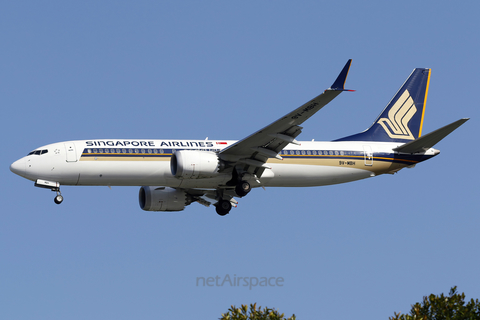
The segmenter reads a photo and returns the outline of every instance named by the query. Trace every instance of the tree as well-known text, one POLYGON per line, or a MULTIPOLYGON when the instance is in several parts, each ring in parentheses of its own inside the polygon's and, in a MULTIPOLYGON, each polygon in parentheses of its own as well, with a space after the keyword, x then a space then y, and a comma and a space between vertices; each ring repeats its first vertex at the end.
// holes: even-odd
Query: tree
POLYGON ((409 315, 394 313, 394 317, 389 317, 389 320, 480 320, 480 303, 478 299, 474 300, 472 299, 465 305, 465 293, 457 294, 457 286, 454 286, 447 297, 442 293, 439 297, 432 294, 428 296, 424 296, 421 304, 417 302, 414 306, 413 304, 409 315))
POLYGON ((294 314, 289 318, 284 318, 284 314, 279 314, 277 310, 265 307, 262 311, 260 306, 256 310, 256 303, 254 304, 250 304, 250 311, 247 305, 241 305, 240 309, 232 305, 226 314, 222 314, 221 320, 296 320, 296 316, 294 314))

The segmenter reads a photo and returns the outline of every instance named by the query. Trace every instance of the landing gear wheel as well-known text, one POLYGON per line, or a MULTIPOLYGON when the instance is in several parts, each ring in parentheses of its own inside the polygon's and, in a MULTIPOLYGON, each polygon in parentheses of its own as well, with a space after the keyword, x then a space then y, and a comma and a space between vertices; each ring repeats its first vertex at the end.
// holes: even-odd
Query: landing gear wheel
POLYGON ((59 194, 60 195, 58 195, 54 198, 54 202, 57 204, 59 204, 63 202, 63 196, 59 194))
POLYGON ((236 185, 235 190, 236 193, 239 197, 243 197, 247 195, 251 190, 251 185, 246 181, 241 181, 236 185))
POLYGON ((216 211, 220 216, 224 216, 229 213, 232 207, 232 205, 230 201, 226 200, 220 200, 216 205, 216 211))

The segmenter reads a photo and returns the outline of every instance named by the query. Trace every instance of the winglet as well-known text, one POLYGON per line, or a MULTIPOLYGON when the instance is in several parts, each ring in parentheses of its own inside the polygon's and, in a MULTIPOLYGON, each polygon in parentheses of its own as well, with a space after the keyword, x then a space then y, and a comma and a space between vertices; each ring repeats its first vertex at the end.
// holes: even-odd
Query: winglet
POLYGON ((328 90, 339 91, 356 91, 354 90, 350 90, 344 89, 344 85, 348 74, 352 59, 349 59, 340 73, 335 81, 332 85, 328 90))

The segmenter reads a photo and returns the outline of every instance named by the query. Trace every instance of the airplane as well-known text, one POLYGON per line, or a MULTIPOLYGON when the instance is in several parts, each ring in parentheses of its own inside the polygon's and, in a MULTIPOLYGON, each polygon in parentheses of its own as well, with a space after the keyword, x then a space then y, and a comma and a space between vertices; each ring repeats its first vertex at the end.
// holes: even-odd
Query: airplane
POLYGON ((238 203, 237 199, 246 196, 254 187, 305 187, 329 185, 349 182, 385 174, 393 174, 406 167, 410 168, 439 154, 433 146, 468 120, 463 118, 423 136, 422 130, 431 72, 429 68, 415 68, 407 79, 371 126, 363 132, 328 142, 304 141, 295 140, 303 130, 302 124, 344 91, 355 91, 345 89, 345 83, 351 64, 351 58, 345 65, 333 84, 321 94, 267 126, 239 141, 225 140, 214 140, 98 139, 60 142, 43 146, 32 151, 26 156, 11 164, 10 171, 33 182, 36 187, 45 188, 57 192, 53 202, 59 204, 64 200, 60 190, 60 185, 87 186, 139 186, 139 207, 146 211, 181 211, 195 201, 206 206, 214 205, 218 214, 225 217, 238 203))

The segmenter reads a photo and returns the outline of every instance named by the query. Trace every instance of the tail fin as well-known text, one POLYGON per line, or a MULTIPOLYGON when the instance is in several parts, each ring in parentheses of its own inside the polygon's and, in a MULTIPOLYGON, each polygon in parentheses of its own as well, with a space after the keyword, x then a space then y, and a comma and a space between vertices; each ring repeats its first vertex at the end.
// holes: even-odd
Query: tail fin
POLYGON ((415 68, 406 81, 369 129, 361 133, 336 140, 337 141, 375 141, 398 142, 406 142, 414 140, 421 136, 425 109, 430 79, 431 69, 415 68))

